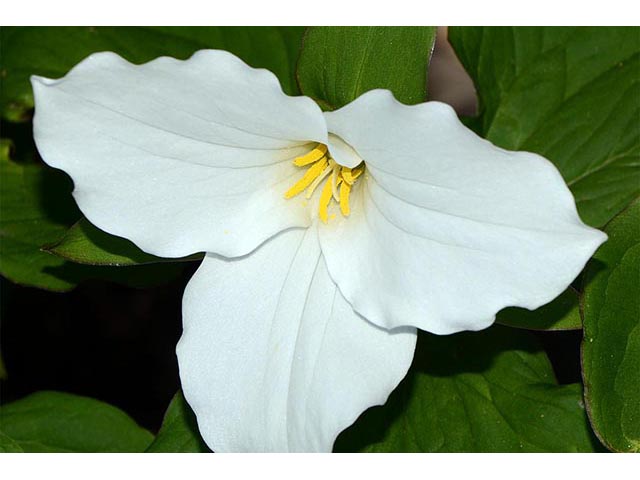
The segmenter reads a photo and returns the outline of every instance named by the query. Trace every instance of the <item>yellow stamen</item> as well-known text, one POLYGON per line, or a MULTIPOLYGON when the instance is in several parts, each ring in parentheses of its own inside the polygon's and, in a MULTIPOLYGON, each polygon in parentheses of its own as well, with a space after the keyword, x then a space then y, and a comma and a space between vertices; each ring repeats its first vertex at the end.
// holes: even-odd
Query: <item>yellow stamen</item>
POLYGON ((305 196, 306 199, 310 199, 312 197, 313 193, 317 187, 322 181, 328 175, 334 171, 331 166, 327 166, 322 172, 311 184, 307 189, 305 196))
POLYGON ((341 183, 340 190, 340 196, 339 200, 340 208, 341 212, 345 217, 350 215, 350 211, 349 198, 351 189, 351 185, 345 181, 341 183))
POLYGON ((330 219, 335 218, 335 214, 329 215, 329 208, 332 199, 339 204, 342 215, 346 217, 350 215, 350 209, 349 198, 354 184, 360 175, 364 173, 364 163, 354 168, 344 167, 336 163, 329 153, 326 145, 318 144, 308 153, 293 160, 294 165, 301 167, 310 166, 302 178, 286 191, 285 198, 289 199, 301 193, 306 189, 305 198, 310 199, 321 183, 325 181, 319 200, 319 217, 325 224, 330 219))
POLYGON ((297 166, 305 166, 319 160, 325 156, 327 152, 327 146, 322 144, 318 144, 312 151, 302 156, 298 157, 294 159, 294 164, 297 166))
POLYGON ((296 195, 300 193, 312 183, 315 179, 317 177, 322 174, 322 173, 328 164, 327 159, 323 157, 313 165, 307 171, 304 176, 285 193, 285 198, 289 199, 296 195))
POLYGON ((328 221, 328 207, 332 197, 332 185, 330 181, 327 181, 324 186, 320 196, 319 205, 319 216, 322 221, 326 224, 328 221))
POLYGON ((339 196, 338 187, 339 185, 342 181, 341 174, 340 176, 341 167, 340 167, 336 165, 336 168, 334 168, 331 180, 332 188, 332 194, 333 198, 337 203, 339 200, 339 196))
POLYGON ((342 174, 344 181, 352 186, 353 184, 358 177, 362 174, 363 170, 359 167, 357 167, 353 169, 348 169, 344 166, 342 174))

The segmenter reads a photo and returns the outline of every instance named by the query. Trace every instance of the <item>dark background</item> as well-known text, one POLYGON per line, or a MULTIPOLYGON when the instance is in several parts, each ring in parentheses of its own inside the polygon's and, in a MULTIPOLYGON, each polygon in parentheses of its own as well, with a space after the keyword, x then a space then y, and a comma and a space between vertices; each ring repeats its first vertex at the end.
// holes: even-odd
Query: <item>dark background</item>
MULTIPOLYGON (((103 281, 87 281, 69 293, 55 293, 16 285, 2 278, 0 285, 1 312, 0 344, 9 378, 1 383, 0 398, 2 403, 17 399, 36 391, 50 389, 90 396, 120 407, 146 428, 157 432, 169 402, 179 385, 175 346, 181 333, 181 300, 183 289, 197 265, 188 265, 179 278, 165 285, 142 289, 130 288, 103 281)), ((580 382, 579 347, 582 331, 567 332, 536 332, 550 357, 560 383, 580 382)))

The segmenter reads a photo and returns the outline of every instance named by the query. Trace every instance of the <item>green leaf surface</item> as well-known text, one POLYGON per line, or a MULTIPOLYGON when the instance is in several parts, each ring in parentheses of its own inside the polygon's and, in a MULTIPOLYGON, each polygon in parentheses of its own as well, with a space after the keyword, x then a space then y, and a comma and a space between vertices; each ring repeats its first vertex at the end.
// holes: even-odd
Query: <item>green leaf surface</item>
POLYGON ((427 71, 434 45, 436 32, 434 27, 310 27, 305 35, 297 70, 298 83, 303 94, 312 97, 325 109, 336 109, 350 102, 368 90, 382 88, 391 90, 399 101, 410 105, 426 101, 427 71))
POLYGON ((287 94, 298 94, 294 73, 304 28, 300 27, 1 27, 0 32, 0 43, 2 47, 2 64, 0 72, 0 112, 4 118, 14 121, 27 120, 34 105, 29 76, 35 74, 51 78, 61 78, 76 64, 93 52, 104 51, 114 51, 133 63, 142 63, 164 55, 182 59, 186 59, 197 50, 210 48, 227 50, 241 58, 251 66, 266 68, 277 74, 287 94))
POLYGON ((617 451, 640 452, 640 236, 640 200, 636 200, 632 205, 613 220, 605 229, 610 238, 598 251, 588 266, 585 276, 585 287, 583 300, 584 336, 582 347, 582 362, 586 404, 592 424, 601 441, 611 449, 617 451))
POLYGON ((63 259, 41 251, 40 246, 57 241, 79 214, 70 194, 72 186, 67 176, 59 171, 43 168, 35 164, 19 164, 8 158, 12 143, 3 139, 0 144, 0 273, 17 283, 60 291, 70 290, 75 284, 75 272, 68 272, 68 275, 57 275, 66 263, 63 259))
POLYGON ((195 415, 187 403, 181 391, 179 391, 172 400, 165 415, 161 428, 152 444, 145 450, 149 453, 159 453, 163 452, 172 453, 204 453, 211 452, 200 436, 195 415))
POLYGON ((13 440, 13 439, 6 435, 0 430, 0 453, 24 453, 24 451, 17 442, 13 440))
POLYGON ((574 288, 570 287, 561 294, 561 295, 551 302, 535 310, 531 311, 526 309, 514 307, 507 308, 499 312, 496 317, 496 321, 501 324, 513 327, 535 330, 578 330, 582 328, 582 322, 579 310, 579 294, 574 288))
POLYGON ((628 27, 457 27, 449 29, 449 38, 463 64, 475 83, 481 106, 480 134, 503 148, 536 152, 551 160, 558 168, 575 196, 579 212, 585 222, 596 227, 603 226, 640 194, 640 129, 637 124, 640 113, 640 28, 628 27))
POLYGON ((112 406, 90 398, 52 391, 43 391, 28 396, 22 399, 0 407, 0 451, 49 452, 143 452, 153 439, 152 434, 139 426, 122 411, 112 406))
POLYGON ((129 240, 106 233, 91 224, 86 218, 82 218, 68 230, 59 242, 46 248, 48 252, 78 263, 94 265, 115 266, 127 266, 168 262, 198 260, 202 259, 202 253, 178 259, 170 259, 158 257, 145 253, 129 240))
POLYGON ((409 374, 392 394, 384 406, 370 409, 349 429, 338 438, 336 451, 400 452, 590 452, 597 445, 589 429, 579 384, 558 386, 547 356, 528 332, 495 326, 487 330, 441 337, 421 333, 414 362, 409 374))

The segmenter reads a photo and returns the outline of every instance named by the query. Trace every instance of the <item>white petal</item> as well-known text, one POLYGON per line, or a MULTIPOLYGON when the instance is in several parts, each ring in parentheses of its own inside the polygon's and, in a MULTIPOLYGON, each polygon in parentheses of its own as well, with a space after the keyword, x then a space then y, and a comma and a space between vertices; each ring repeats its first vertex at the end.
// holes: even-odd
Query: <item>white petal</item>
POLYGON ((248 253, 266 239, 285 228, 309 225, 309 216, 301 202, 287 201, 282 196, 299 174, 290 162, 294 157, 309 150, 308 141, 326 143, 326 124, 318 107, 307 97, 286 97, 274 75, 265 70, 251 68, 228 52, 208 50, 199 52, 186 61, 163 57, 142 65, 133 65, 113 53, 92 54, 60 80, 32 77, 36 108, 34 135, 39 151, 46 162, 69 173, 75 184, 74 195, 83 213, 101 229, 130 239, 144 250, 161 256, 176 257, 199 251, 207 251, 232 256, 248 253))
POLYGON ((416 337, 415 329, 407 328, 391 332, 372 325, 355 313, 331 280, 320 252, 315 227, 304 231, 290 230, 274 237, 248 256, 230 260, 208 255, 187 288, 183 303, 184 332, 177 349, 182 385, 187 400, 196 413, 203 438, 214 451, 330 451, 337 434, 352 423, 365 408, 383 403, 405 374, 412 360, 416 337))
POLYGON ((544 158, 530 153, 505 151, 480 138, 461 124, 450 107, 434 102, 410 107, 400 104, 386 91, 372 91, 340 110, 325 114, 329 129, 350 144, 366 162, 367 173, 352 194, 352 214, 347 220, 339 217, 320 229, 320 240, 331 276, 354 309, 371 321, 384 327, 411 325, 439 334, 484 328, 493 322, 496 312, 508 305, 534 309, 550 301, 562 292, 579 273, 588 259, 606 238, 604 234, 583 224, 577 213, 574 200, 557 169, 544 158))

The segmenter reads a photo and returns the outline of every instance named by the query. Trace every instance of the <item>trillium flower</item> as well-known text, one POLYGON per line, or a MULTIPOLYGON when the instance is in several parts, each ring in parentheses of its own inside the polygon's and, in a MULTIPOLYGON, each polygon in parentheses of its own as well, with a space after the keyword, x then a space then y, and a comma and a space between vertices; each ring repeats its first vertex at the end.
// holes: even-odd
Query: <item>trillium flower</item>
POLYGON ((251 68, 228 52, 207 50, 183 61, 165 57, 137 66, 110 52, 91 55, 59 80, 32 77, 36 107, 34 135, 43 160, 73 177, 75 200, 88 219, 102 230, 130 239, 144 251, 167 258, 207 252, 203 262, 187 287, 183 301, 184 332, 176 350, 185 397, 197 415, 200 432, 213 451, 330 451, 336 436, 370 406, 383 403, 410 368, 418 329, 440 334, 488 328, 499 310, 509 305, 534 309, 552 300, 568 286, 606 236, 581 222, 572 196, 554 165, 536 154, 500 150, 462 125, 450 107, 435 101, 406 107, 385 90, 372 90, 339 110, 323 113, 311 98, 286 96, 272 72, 251 68))

